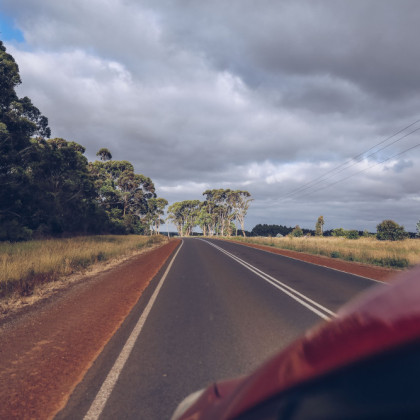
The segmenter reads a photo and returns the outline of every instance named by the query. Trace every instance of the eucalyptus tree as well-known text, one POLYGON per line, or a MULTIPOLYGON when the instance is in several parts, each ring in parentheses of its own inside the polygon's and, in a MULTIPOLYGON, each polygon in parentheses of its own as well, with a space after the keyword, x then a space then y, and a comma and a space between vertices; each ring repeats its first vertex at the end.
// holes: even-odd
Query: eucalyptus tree
POLYGON ((142 233, 144 226, 142 220, 148 211, 148 201, 156 197, 154 184, 150 178, 143 175, 135 173, 133 165, 127 161, 104 160, 110 156, 110 152, 106 148, 107 154, 102 148, 98 153, 102 160, 91 163, 90 166, 91 173, 95 180, 95 184, 98 192, 98 204, 107 211, 111 220, 118 229, 134 233, 142 233))
POLYGON ((225 235, 231 236, 234 230, 237 230, 236 226, 233 221, 237 220, 240 224, 244 232, 244 219, 252 199, 250 193, 242 190, 220 189, 209 189, 203 192, 205 200, 201 202, 198 200, 189 200, 173 203, 168 209, 168 221, 173 222, 176 227, 179 234, 188 236, 192 233, 192 229, 196 226, 200 227, 204 236, 225 235))
POLYGON ((316 236, 323 236, 323 232, 324 220, 323 216, 319 216, 319 217, 316 224, 315 233, 316 236))
POLYGON ((85 148, 79 144, 60 138, 56 138, 44 141, 38 141, 36 152, 37 159, 30 167, 30 173, 34 179, 33 184, 34 192, 32 218, 34 225, 39 224, 43 233, 56 234, 64 232, 70 233, 74 232, 85 233, 102 230, 100 223, 106 224, 107 216, 98 209, 95 201, 96 192, 93 180, 89 171, 87 158, 84 156, 85 148))
POLYGON ((244 233, 244 221, 251 202, 253 201, 249 192, 242 190, 220 189, 209 189, 202 194, 206 196, 205 204, 208 213, 211 217, 213 222, 210 229, 207 230, 211 234, 218 234, 222 236, 231 235, 233 231, 238 229, 233 228, 234 221, 239 221, 242 230, 244 233))
POLYGON ((108 161, 112 159, 112 155, 108 148, 101 148, 96 154, 100 159, 102 161, 108 161))
POLYGON ((177 230, 179 236, 182 236, 183 230, 183 223, 184 223, 182 211, 182 206, 181 202, 176 202, 174 203, 168 207, 167 216, 167 221, 168 221, 172 222, 175 226, 177 230))
POLYGON ((36 141, 31 141, 31 138, 45 139, 51 136, 47 118, 34 106, 28 97, 18 98, 15 89, 21 82, 18 66, 13 57, 7 53, 4 45, 0 40, 0 239, 24 239, 30 232, 28 225, 31 221, 31 213, 34 198, 30 166, 34 161, 34 152, 37 146, 36 141))
POLYGON ((239 223, 244 236, 246 236, 245 233, 244 223, 247 212, 252 201, 251 195, 248 191, 242 190, 236 190, 230 191, 227 195, 227 200, 232 208, 234 213, 234 217, 239 223))
POLYGON ((186 201, 172 203, 172 205, 168 207, 168 215, 167 220, 173 222, 177 229, 179 236, 190 236, 192 233, 194 227, 197 226, 200 209, 200 200, 184 200, 186 201))
POLYGON ((211 211, 209 213, 209 203, 205 201, 200 203, 200 207, 198 213, 197 221, 197 225, 201 228, 203 235, 204 236, 213 236, 214 234, 214 224, 213 222, 214 220, 212 216, 211 211))
MULTIPOLYGON (((48 121, 27 97, 19 98, 15 89, 21 82, 18 65, 0 40, 0 240, 13 240, 28 239, 33 234, 59 234, 63 232, 83 233, 111 231, 120 233, 131 232, 141 233, 144 227, 143 220, 149 209, 148 200, 156 197, 154 184, 150 178, 135 172, 132 164, 127 161, 113 161, 109 150, 105 148, 100 149, 97 155, 101 160, 89 164, 84 154, 85 148, 77 143, 58 138, 49 140, 51 132, 48 126, 48 121)), ((153 223, 158 227, 161 218, 153 223)))
POLYGON ((216 216, 214 220, 215 224, 216 232, 222 236, 224 236, 226 229, 230 224, 232 220, 234 220, 235 216, 232 205, 229 200, 230 189, 213 189, 211 190, 207 190, 202 194, 206 196, 206 201, 213 204, 212 212, 211 215, 216 216))
POLYGON ((160 226, 165 221, 162 217, 164 214, 164 210, 168 203, 167 199, 161 198, 150 198, 148 201, 148 209, 145 218, 149 227, 150 234, 159 234, 160 226))

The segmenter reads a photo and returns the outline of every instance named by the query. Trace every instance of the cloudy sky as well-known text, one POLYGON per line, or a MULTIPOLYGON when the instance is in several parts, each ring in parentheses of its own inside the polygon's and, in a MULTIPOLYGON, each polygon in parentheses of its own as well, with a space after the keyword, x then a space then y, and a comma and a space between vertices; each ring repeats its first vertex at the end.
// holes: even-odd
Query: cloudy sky
POLYGON ((420 216, 420 109, 420 24, 420 2, 413 0, 259 0, 88 0, 0 0, 0 37, 18 63, 23 83, 19 89, 19 96, 28 96, 48 118, 54 136, 76 141, 87 148, 87 157, 93 161, 98 148, 109 147, 115 159, 130 160, 137 171, 151 177, 157 188, 157 194, 171 202, 202 198, 202 192, 209 188, 247 189, 254 199, 245 224, 249 230, 259 222, 313 228, 319 215, 324 215, 326 229, 338 227, 375 230, 378 222, 392 218, 412 232, 420 216))

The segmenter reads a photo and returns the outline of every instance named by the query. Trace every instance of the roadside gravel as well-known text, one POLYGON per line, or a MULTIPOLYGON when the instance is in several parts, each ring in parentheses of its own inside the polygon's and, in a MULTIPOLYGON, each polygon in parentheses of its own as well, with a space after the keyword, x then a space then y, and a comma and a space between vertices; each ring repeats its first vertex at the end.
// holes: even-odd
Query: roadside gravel
POLYGON ((174 240, 160 247, 134 257, 119 265, 92 276, 81 282, 28 309, 25 313, 2 322, 0 329, 0 418, 38 419, 51 418, 64 406, 73 389, 82 378, 104 346, 124 320, 147 286, 179 244, 180 240, 174 240))

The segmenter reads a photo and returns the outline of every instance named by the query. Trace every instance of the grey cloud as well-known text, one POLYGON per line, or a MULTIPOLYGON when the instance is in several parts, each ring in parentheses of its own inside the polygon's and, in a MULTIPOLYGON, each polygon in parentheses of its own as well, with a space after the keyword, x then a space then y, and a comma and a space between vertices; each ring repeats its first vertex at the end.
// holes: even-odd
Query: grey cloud
MULTIPOLYGON (((20 65, 23 82, 20 92, 31 97, 36 105, 48 116, 54 135, 77 141, 87 147, 87 155, 92 160, 100 147, 109 147, 115 158, 131 160, 138 171, 151 177, 170 201, 191 198, 204 186, 211 188, 221 185, 249 189, 255 198, 248 223, 259 222, 306 225, 328 209, 331 224, 357 223, 357 228, 374 228, 374 219, 400 211, 396 221, 411 225, 419 206, 414 199, 420 158, 418 150, 311 195, 284 200, 284 195, 378 142, 418 118, 420 106, 420 52, 417 46, 420 30, 417 21, 420 3, 409 0, 396 2, 379 0, 282 1, 218 0, 203 2, 188 0, 127 0, 58 2, 53 0, 3 0, 3 5, 25 35, 26 45, 11 45, 10 49, 20 65)), ((382 158, 391 156, 419 142, 417 137, 411 136, 385 151, 382 158)))
POLYGON ((241 74, 245 80, 254 80, 256 84, 264 81, 264 71, 278 76, 286 73, 306 75, 315 74, 333 74, 337 77, 353 80, 378 93, 398 92, 402 94, 418 84, 418 75, 413 64, 420 61, 420 52, 414 47, 418 33, 417 16, 420 6, 417 1, 403 0, 396 4, 388 1, 374 0, 350 2, 330 0, 314 2, 310 0, 302 1, 260 1, 257 7, 253 1, 234 1, 192 2, 180 0, 173 2, 155 1, 147 3, 158 10, 165 25, 164 35, 171 41, 188 46, 202 52, 219 67, 241 74), (396 77, 403 72, 404 78, 396 77))

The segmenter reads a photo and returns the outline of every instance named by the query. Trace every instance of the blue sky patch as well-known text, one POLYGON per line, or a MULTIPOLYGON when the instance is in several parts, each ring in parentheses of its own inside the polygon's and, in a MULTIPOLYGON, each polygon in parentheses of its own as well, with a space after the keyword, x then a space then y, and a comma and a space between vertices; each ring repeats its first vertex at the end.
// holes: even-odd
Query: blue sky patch
POLYGON ((16 28, 12 19, 5 15, 0 12, 0 39, 4 41, 9 41, 14 40, 20 42, 24 42, 24 38, 23 34, 20 30, 16 28))

